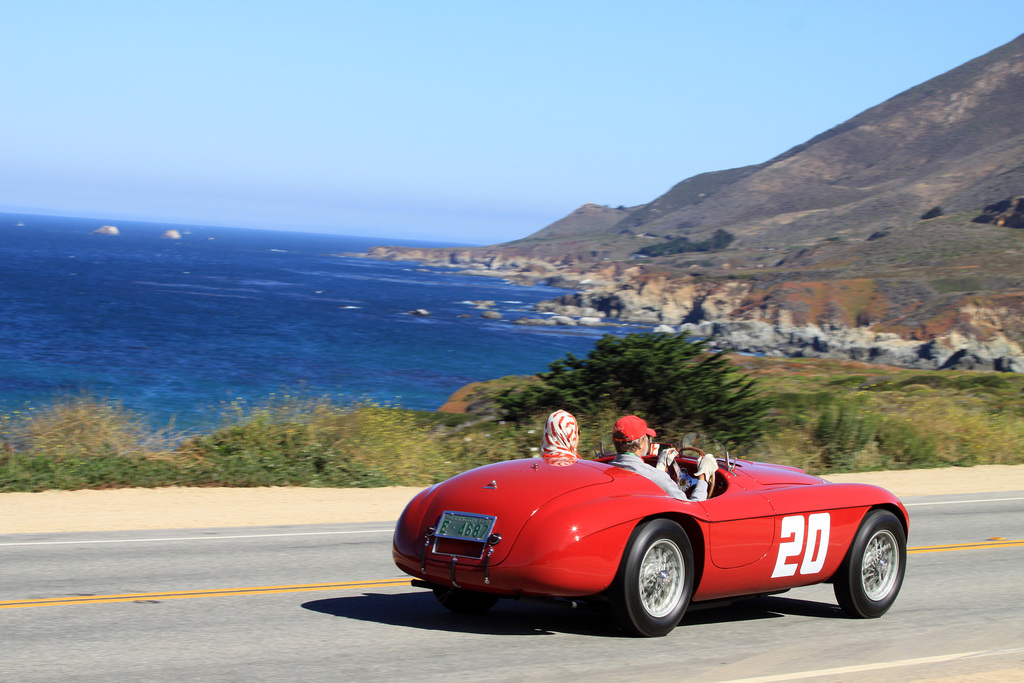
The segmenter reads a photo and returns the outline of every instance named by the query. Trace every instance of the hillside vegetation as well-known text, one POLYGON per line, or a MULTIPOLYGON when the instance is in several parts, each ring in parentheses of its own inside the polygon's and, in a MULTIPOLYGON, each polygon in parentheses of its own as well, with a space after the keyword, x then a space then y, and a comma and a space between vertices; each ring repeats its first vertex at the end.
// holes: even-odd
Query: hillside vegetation
MULTIPOLYGON (((533 378, 510 377, 471 387, 446 408, 461 411, 472 404, 474 413, 415 412, 389 406, 339 403, 323 398, 281 395, 253 405, 235 403, 224 406, 220 427, 198 435, 148 427, 145 418, 113 402, 93 397, 70 397, 48 405, 28 406, 0 415, 0 491, 169 486, 282 486, 368 487, 396 485, 424 486, 483 463, 538 455, 545 414, 538 414, 519 423, 503 422, 493 415, 495 394, 536 382, 533 378)), ((1024 376, 953 371, 921 372, 856 363, 818 360, 731 357, 737 371, 752 378, 767 406, 764 435, 755 442, 739 444, 733 454, 750 459, 794 465, 816 473, 1024 462, 1024 376)), ((610 447, 609 432, 618 414, 609 410, 581 417, 581 456, 610 447)), ((668 441, 682 436, 660 429, 668 441)))

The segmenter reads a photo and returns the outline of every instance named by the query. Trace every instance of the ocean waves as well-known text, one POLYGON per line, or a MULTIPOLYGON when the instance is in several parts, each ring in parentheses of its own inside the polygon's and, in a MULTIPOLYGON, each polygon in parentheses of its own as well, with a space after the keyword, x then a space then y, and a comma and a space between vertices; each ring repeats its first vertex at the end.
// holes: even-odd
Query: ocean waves
POLYGON ((169 226, 118 222, 120 236, 95 235, 96 220, 0 215, 0 255, 6 266, 0 274, 5 322, 0 335, 0 401, 7 408, 27 402, 46 402, 63 393, 89 392, 120 401, 159 422, 175 418, 180 425, 203 425, 225 400, 256 400, 283 391, 382 401, 422 410, 435 410, 455 391, 469 382, 539 372, 567 353, 586 355, 603 332, 582 328, 525 327, 511 324, 537 302, 565 292, 547 287, 520 288, 502 281, 435 269, 328 254, 363 252, 372 243, 366 238, 191 226, 173 244, 159 237, 169 226), (488 301, 502 319, 484 319, 473 302, 488 301), (427 315, 408 315, 419 308, 427 315))

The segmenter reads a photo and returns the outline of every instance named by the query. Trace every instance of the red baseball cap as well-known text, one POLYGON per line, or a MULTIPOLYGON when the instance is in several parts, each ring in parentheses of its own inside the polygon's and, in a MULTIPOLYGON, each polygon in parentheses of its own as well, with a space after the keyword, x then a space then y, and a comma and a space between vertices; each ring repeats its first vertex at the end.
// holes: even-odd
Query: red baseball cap
POLYGON ((634 415, 628 415, 619 419, 614 426, 613 439, 619 441, 624 441, 629 442, 637 440, 646 435, 652 437, 656 436, 656 432, 648 427, 646 422, 642 419, 634 415))

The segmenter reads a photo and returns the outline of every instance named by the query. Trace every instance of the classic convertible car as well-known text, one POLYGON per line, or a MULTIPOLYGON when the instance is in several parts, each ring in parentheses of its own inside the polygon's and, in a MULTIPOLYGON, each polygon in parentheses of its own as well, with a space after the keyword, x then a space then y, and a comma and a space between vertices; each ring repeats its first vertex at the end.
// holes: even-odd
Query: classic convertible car
MULTIPOLYGON (((424 490, 407 505, 394 530, 393 556, 398 568, 415 578, 414 585, 432 589, 441 604, 456 612, 483 613, 501 598, 543 598, 607 603, 616 621, 625 631, 638 636, 664 636, 678 624, 690 604, 783 592, 796 587, 831 581, 839 605, 851 617, 870 618, 882 616, 896 599, 905 574, 908 513, 898 499, 884 489, 864 484, 835 484, 790 467, 731 459, 724 453, 708 500, 701 502, 674 500, 643 476, 609 465, 611 455, 558 468, 540 459, 513 460, 475 468, 424 490)), ((676 462, 692 474, 702 450, 685 446, 676 462)))

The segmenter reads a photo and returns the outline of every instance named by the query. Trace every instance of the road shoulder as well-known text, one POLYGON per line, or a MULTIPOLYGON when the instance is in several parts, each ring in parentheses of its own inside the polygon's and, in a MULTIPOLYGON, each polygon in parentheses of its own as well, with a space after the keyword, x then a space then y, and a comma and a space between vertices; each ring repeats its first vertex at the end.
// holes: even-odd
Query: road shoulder
MULTIPOLYGON (((422 489, 415 487, 394 487, 371 489, 341 489, 286 487, 247 488, 202 488, 168 487, 155 489, 122 489, 0 494, 0 534, 266 526, 395 521, 408 501, 422 489)), ((827 480, 835 482, 859 482, 882 486, 902 498, 927 495, 966 494, 1024 490, 1024 465, 992 465, 979 467, 876 472, 830 475, 827 480)))

